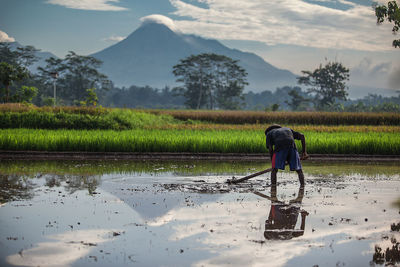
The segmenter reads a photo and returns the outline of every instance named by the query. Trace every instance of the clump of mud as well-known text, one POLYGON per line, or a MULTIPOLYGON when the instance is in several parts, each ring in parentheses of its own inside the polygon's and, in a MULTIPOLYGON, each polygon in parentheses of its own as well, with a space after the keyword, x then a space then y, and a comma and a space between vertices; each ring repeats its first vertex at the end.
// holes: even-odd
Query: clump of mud
POLYGON ((202 181, 195 181, 191 183, 178 183, 158 184, 158 186, 165 190, 170 191, 177 191, 189 193, 194 193, 215 194, 235 192, 240 193, 245 193, 252 192, 256 190, 263 190, 271 185, 265 181, 259 180, 253 180, 252 182, 248 182, 235 184, 229 184, 225 182, 211 182, 213 183, 202 181))

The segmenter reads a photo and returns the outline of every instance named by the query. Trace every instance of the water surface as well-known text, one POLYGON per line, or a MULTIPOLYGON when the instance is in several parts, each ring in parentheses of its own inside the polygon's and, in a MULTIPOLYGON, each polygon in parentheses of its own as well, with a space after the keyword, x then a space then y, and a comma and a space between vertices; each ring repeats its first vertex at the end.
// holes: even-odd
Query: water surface
POLYGON ((240 177, 269 167, 266 162, 171 161, 4 161, 0 163, 0 266, 232 266, 356 266, 383 265, 389 262, 400 264, 399 258, 387 259, 382 255, 387 249, 398 253, 398 242, 400 235, 397 227, 400 222, 399 209, 400 168, 397 163, 355 163, 309 162, 304 165, 307 185, 304 189, 299 188, 296 173, 278 172, 278 187, 270 188, 268 174, 252 179, 245 183, 236 185, 229 185, 224 182, 233 176, 240 177))

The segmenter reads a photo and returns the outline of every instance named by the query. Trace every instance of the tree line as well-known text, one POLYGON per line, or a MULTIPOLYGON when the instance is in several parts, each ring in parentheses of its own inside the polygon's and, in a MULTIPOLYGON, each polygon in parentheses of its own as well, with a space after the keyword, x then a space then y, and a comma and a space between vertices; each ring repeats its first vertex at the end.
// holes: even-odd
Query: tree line
POLYGON ((82 56, 70 51, 64 59, 52 58, 46 59, 46 66, 38 68, 38 73, 29 72, 29 67, 38 60, 35 56, 36 49, 30 46, 18 48, 13 52, 6 43, 0 43, 0 75, 2 87, 0 98, 3 103, 10 102, 23 102, 32 103, 39 106, 48 105, 75 105, 138 108, 188 109, 233 109, 274 111, 283 110, 303 111, 307 110, 344 111, 399 111, 400 100, 399 96, 390 98, 377 95, 370 95, 362 99, 352 100, 347 99, 347 89, 346 82, 349 77, 349 70, 339 63, 335 62, 329 62, 313 71, 303 71, 303 75, 297 78, 299 85, 306 85, 308 89, 304 90, 299 86, 285 86, 272 91, 266 90, 259 93, 250 92, 244 93, 247 74, 245 70, 239 66, 239 62, 222 55, 210 54, 193 55, 181 60, 172 70, 177 79, 178 86, 174 88, 167 87, 160 89, 143 86, 117 87, 100 71, 101 61, 89 56, 82 56), (54 83, 56 83, 58 97, 54 98, 54 83))

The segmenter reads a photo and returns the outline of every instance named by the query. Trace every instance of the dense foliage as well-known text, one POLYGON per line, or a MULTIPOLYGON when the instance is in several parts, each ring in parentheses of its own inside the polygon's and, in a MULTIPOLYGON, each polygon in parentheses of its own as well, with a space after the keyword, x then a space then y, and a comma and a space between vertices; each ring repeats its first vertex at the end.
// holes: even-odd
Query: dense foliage
POLYGON ((340 63, 336 62, 329 62, 324 66, 320 65, 319 67, 313 71, 302 71, 303 75, 304 76, 298 77, 298 83, 308 86, 308 93, 314 94, 314 102, 318 110, 322 110, 326 107, 331 107, 335 104, 337 100, 345 100, 348 94, 347 90, 348 90, 346 83, 349 79, 349 69, 345 67, 340 63))
POLYGON ((248 84, 246 80, 247 72, 238 65, 238 61, 223 55, 204 53, 197 55, 193 55, 181 60, 177 65, 173 66, 173 72, 181 86, 175 88, 176 93, 185 97, 185 103, 188 108, 196 109, 207 108, 212 110, 216 108, 225 109, 239 109, 242 104, 242 95, 244 87, 248 84))
MULTIPOLYGON (((392 33, 395 34, 399 31, 400 27, 400 9, 396 1, 388 1, 388 5, 375 5, 375 14, 377 18, 377 24, 382 24, 386 19, 389 23, 393 23, 392 33)), ((394 47, 400 47, 400 39, 394 39, 392 43, 393 48, 394 47)))
MULTIPOLYGON (((384 97, 372 94, 361 99, 351 100, 342 100, 346 94, 339 85, 339 92, 334 87, 323 89, 330 94, 327 98, 315 91, 307 91, 297 86, 285 86, 278 88, 265 88, 262 92, 243 91, 246 80, 245 70, 239 67, 238 62, 220 55, 212 55, 206 54, 205 69, 200 72, 186 73, 193 82, 188 92, 188 86, 181 86, 171 90, 167 85, 162 89, 145 86, 116 87, 99 70, 101 62, 89 56, 81 56, 71 51, 64 59, 51 57, 46 60, 46 65, 35 69, 33 64, 38 60, 37 54, 38 50, 31 46, 19 47, 5 43, 0 43, 0 102, 19 102, 32 103, 38 106, 66 105, 115 107, 128 108, 148 108, 181 109, 188 107, 198 108, 199 102, 201 108, 256 110, 273 111, 291 110, 296 111, 308 111, 312 110, 350 112, 400 112, 400 96, 384 97), (204 90, 202 94, 197 94, 201 83, 204 90), (199 80, 199 73, 204 73, 204 78, 199 80), (321 103, 330 98, 327 105, 321 103), (219 64, 209 64, 213 61, 219 64)), ((315 74, 324 74, 322 70, 327 69, 328 65, 307 73, 311 75, 309 81, 313 82, 315 74)), ((320 75, 318 79, 319 84, 330 84, 329 76, 320 75)), ((199 58, 203 55, 195 55, 190 58, 199 58)), ((178 80, 183 78, 178 73, 178 80)), ((187 62, 183 59, 181 63, 187 62)), ((345 72, 343 78, 347 77, 345 72)))

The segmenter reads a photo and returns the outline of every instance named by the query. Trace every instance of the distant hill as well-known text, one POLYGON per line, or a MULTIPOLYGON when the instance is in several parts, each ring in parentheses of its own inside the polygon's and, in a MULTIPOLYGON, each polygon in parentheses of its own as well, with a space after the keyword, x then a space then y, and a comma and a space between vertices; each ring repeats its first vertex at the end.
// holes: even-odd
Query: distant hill
POLYGON ((179 60, 189 56, 207 52, 225 55, 231 58, 239 61, 239 65, 248 71, 248 78, 249 86, 247 86, 246 91, 251 90, 255 92, 259 92, 265 90, 274 90, 278 87, 296 84, 296 76, 289 71, 279 69, 266 62, 260 57, 255 54, 244 52, 226 47, 216 40, 205 39, 194 35, 183 34, 172 30, 164 24, 153 22, 141 24, 142 25, 125 39, 101 51, 91 55, 98 59, 102 60, 103 64, 100 70, 104 73, 118 86, 123 86, 127 87, 133 85, 143 86, 148 85, 153 87, 162 88, 167 85, 172 86, 176 85, 174 76, 172 73, 173 66, 179 63, 179 60))

